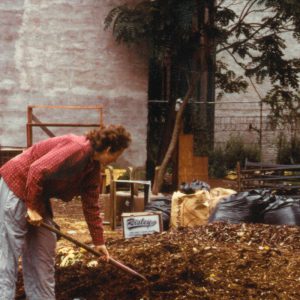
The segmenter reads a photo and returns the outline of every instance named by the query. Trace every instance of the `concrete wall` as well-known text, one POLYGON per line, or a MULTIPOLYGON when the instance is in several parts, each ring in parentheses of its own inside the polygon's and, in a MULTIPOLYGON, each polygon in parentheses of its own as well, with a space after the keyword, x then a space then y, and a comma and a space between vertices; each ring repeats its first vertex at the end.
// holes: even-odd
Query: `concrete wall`
MULTIPOLYGON (((28 105, 97 105, 102 104, 104 108, 104 124, 116 123, 125 125, 133 135, 133 144, 121 160, 121 164, 130 164, 135 166, 144 165, 146 157, 148 64, 144 50, 137 53, 126 47, 115 44, 110 31, 104 31, 103 21, 109 10, 116 5, 126 1, 94 0, 0 0, 0 9, 0 146, 26 147, 26 111, 28 105)), ((93 123, 98 122, 98 115, 89 111, 68 111, 62 110, 48 111, 42 109, 35 114, 42 122, 80 122, 93 123)), ((89 129, 75 130, 71 128, 64 129, 50 128, 57 136, 68 132, 83 133, 89 129)), ((34 142, 48 137, 39 129, 34 129, 34 142)))

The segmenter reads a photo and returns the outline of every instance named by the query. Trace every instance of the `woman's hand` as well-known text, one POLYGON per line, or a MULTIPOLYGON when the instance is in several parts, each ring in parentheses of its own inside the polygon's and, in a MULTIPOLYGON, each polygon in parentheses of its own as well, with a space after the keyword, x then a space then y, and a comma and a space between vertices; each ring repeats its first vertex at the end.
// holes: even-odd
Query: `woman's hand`
POLYGON ((95 250, 103 254, 104 255, 100 258, 106 261, 107 263, 109 260, 109 253, 105 245, 106 244, 102 245, 95 246, 95 250))
POLYGON ((36 226, 40 226, 41 223, 43 219, 40 214, 36 211, 28 208, 27 211, 27 221, 32 225, 36 226))

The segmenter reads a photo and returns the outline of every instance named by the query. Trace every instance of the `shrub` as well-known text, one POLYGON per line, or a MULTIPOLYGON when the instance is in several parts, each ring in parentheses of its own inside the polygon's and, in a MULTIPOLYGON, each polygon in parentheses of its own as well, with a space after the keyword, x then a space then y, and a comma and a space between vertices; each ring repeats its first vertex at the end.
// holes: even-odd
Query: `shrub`
POLYGON ((277 146, 278 151, 277 154, 277 163, 282 164, 291 164, 300 163, 300 139, 296 137, 291 138, 289 142, 285 135, 280 135, 278 139, 277 146))
POLYGON ((245 145, 243 139, 239 136, 231 136, 223 148, 220 147, 216 149, 210 154, 209 161, 209 173, 211 177, 221 178, 225 176, 228 171, 236 168, 237 162, 240 162, 243 167, 246 159, 246 158, 251 161, 260 161, 260 153, 259 148, 255 145, 245 145))
POLYGON ((225 162, 225 154, 224 150, 220 147, 217 148, 209 154, 209 175, 210 177, 221 178, 225 176, 227 170, 225 162))

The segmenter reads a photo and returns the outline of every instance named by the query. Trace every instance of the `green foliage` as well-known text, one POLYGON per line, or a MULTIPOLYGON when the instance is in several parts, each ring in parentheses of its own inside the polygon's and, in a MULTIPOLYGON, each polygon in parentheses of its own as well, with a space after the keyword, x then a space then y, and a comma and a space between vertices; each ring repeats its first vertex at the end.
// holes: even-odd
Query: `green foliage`
POLYGON ((215 17, 217 22, 218 22, 220 27, 224 27, 228 26, 231 22, 235 22, 234 21, 238 16, 234 11, 226 7, 219 7, 216 11, 215 17))
POLYGON ((226 165, 228 169, 233 169, 236 167, 236 163, 239 161, 243 166, 246 158, 251 161, 259 161, 259 150, 257 146, 253 144, 245 144, 241 136, 231 136, 227 142, 225 146, 226 160, 226 165))
MULTIPOLYGON (((220 97, 223 93, 235 93, 244 92, 248 86, 246 77, 255 77, 259 84, 268 78, 276 89, 291 90, 296 95, 299 87, 298 78, 300 67, 300 59, 289 59, 285 57, 286 42, 282 38, 282 34, 290 32, 300 39, 300 2, 296 0, 264 0, 242 1, 238 4, 242 6, 238 15, 235 9, 236 5, 235 1, 220 1, 216 7, 212 7, 209 0, 200 1, 188 0, 149 0, 141 2, 133 7, 126 4, 116 7, 110 11, 105 20, 105 29, 112 27, 115 40, 129 44, 137 44, 144 41, 148 43, 151 55, 157 60, 164 63, 169 59, 184 68, 192 64, 192 60, 197 57, 196 53, 199 48, 199 42, 201 35, 205 34, 217 47, 217 54, 224 52, 230 55, 233 59, 244 71, 244 75, 239 76, 222 61, 217 62, 215 81, 216 87, 221 89, 220 97), (214 20, 203 27, 201 21, 204 17, 206 8, 211 9, 210 13, 214 20), (256 21, 250 19, 255 15, 256 21)), ((276 102, 277 95, 271 90, 266 99, 266 103, 276 102)), ((190 66, 187 70, 191 70, 190 66)))
MULTIPOLYGON (((296 39, 300 40, 300 0, 265 0, 237 1, 233 0, 217 1, 216 7, 212 6, 213 1, 209 0, 196 1, 192 0, 150 0, 140 2, 137 6, 121 5, 111 10, 105 20, 105 29, 112 27, 114 36, 117 41, 131 45, 146 42, 152 58, 164 66, 176 65, 177 69, 186 72, 187 82, 191 76, 191 70, 201 70, 199 63, 199 53, 201 37, 206 37, 210 51, 206 55, 207 61, 211 61, 212 71, 215 75, 210 78, 214 85, 221 90, 219 97, 224 93, 238 93, 246 91, 248 77, 254 77, 257 83, 261 83, 268 78, 272 84, 271 90, 267 94, 263 101, 271 106, 271 119, 274 124, 288 124, 290 119, 291 129, 294 130, 296 121, 299 116, 299 82, 300 58, 288 59, 284 53, 287 47, 286 42, 282 37, 285 33, 291 33, 296 39), (235 67, 230 68, 224 61, 217 61, 214 68, 215 54, 219 55, 225 52, 243 70, 243 74, 237 75, 234 71, 235 67), (204 21, 209 9, 209 22, 204 21), (240 6, 239 15, 236 10, 238 4, 240 6)), ((243 147, 240 142, 236 141, 226 148, 226 168, 232 168, 237 160, 243 162, 246 155, 250 160, 255 160, 257 150, 243 147)), ((215 99, 203 99, 206 101, 215 99)), ((171 105, 168 109, 174 109, 171 105)), ((201 123, 201 117, 197 121, 201 123)))
POLYGON ((238 16, 234 10, 235 5, 228 5, 229 3, 234 4, 234 1, 221 1, 216 13, 216 27, 223 33, 215 38, 218 45, 217 53, 227 52, 233 59, 244 71, 244 77, 239 77, 222 62, 218 65, 216 76, 216 86, 221 89, 220 95, 225 92, 243 92, 247 87, 245 82, 245 77, 254 77, 258 83, 262 83, 267 78, 271 81, 272 87, 263 102, 270 104, 271 108, 271 119, 279 124, 285 118, 295 117, 295 112, 290 109, 293 104, 299 107, 299 80, 300 62, 299 58, 290 59, 285 56, 285 51, 287 47, 286 42, 282 37, 288 32, 292 33, 296 39, 300 39, 300 4, 299 0, 270 0, 244 1, 243 8, 238 16), (254 22, 251 18, 255 15, 256 21, 254 22), (283 104, 277 104, 278 100, 283 104), (222 8, 222 4, 227 6, 222 8))
POLYGON ((236 168, 237 162, 240 162, 242 167, 244 165, 246 158, 251 161, 256 161, 254 162, 260 161, 260 152, 258 147, 253 144, 249 145, 244 143, 242 137, 238 136, 231 136, 223 148, 220 147, 215 149, 209 156, 209 172, 211 176, 219 178, 224 176, 227 172, 236 168))
POLYGON ((297 128, 297 123, 300 118, 300 94, 299 90, 288 89, 288 88, 284 89, 278 85, 274 85, 272 89, 268 92, 264 100, 264 102, 270 105, 272 113, 269 117, 272 125, 275 128, 280 125, 283 125, 290 129, 292 136, 297 128))
POLYGON ((104 23, 106 29, 113 25, 113 34, 117 42, 121 42, 127 44, 131 44, 135 43, 140 42, 147 39, 150 33, 149 31, 150 29, 149 25, 152 21, 152 15, 148 13, 151 11, 151 5, 148 1, 144 1, 133 8, 126 4, 113 8, 106 17, 104 23))
POLYGON ((276 10, 277 11, 279 20, 290 20, 293 25, 294 25, 296 29, 294 33, 296 37, 300 38, 300 4, 299 0, 259 0, 258 2, 259 4, 263 4, 267 7, 271 7, 271 8, 276 10))
POLYGON ((277 146, 278 150, 277 155, 277 163, 282 164, 299 164, 300 162, 300 139, 296 137, 292 137, 289 141, 284 135, 280 135, 278 139, 277 146))
POLYGON ((298 86, 297 74, 299 70, 298 68, 300 61, 295 59, 284 59, 284 50, 286 47, 284 40, 274 33, 256 39, 256 48, 261 54, 257 56, 252 59, 252 67, 248 67, 246 71, 246 76, 251 76, 255 75, 258 82, 261 83, 268 76, 274 85, 277 81, 283 87, 290 86, 293 88, 297 88, 298 86))
POLYGON ((227 63, 221 61, 217 61, 216 66, 216 87, 220 89, 218 96, 219 100, 223 95, 225 93, 234 93, 245 92, 248 86, 248 82, 241 76, 236 76, 236 75, 232 70, 228 69, 228 64, 225 64, 227 63))
POLYGON ((209 154, 209 177, 214 178, 223 178, 226 174, 227 170, 226 163, 225 164, 226 158, 225 160, 226 155, 223 149, 224 148, 218 147, 217 148, 209 154))
POLYGON ((155 58, 159 61, 163 62, 166 57, 178 57, 179 53, 185 52, 187 57, 191 50, 192 41, 195 35, 192 29, 192 20, 195 9, 195 2, 188 0, 170 0, 156 1, 143 1, 133 7, 126 4, 113 8, 106 17, 104 23, 106 29, 112 27, 115 40, 127 44, 137 44, 141 42, 146 42, 148 43, 151 56, 155 58))

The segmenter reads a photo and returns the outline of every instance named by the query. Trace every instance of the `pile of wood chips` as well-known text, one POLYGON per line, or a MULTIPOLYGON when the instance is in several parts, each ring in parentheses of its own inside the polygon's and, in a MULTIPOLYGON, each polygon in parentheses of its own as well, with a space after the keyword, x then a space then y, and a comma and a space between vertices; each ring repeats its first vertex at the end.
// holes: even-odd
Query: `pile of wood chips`
POLYGON ((92 255, 74 248, 72 254, 76 258, 73 262, 62 265, 62 261, 66 262, 67 251, 62 251, 57 257, 56 287, 57 293, 57 300, 65 300, 78 298, 88 300, 107 299, 135 299, 139 300, 154 299, 258 299, 300 299, 300 227, 253 224, 235 224, 215 223, 191 228, 181 228, 157 234, 125 240, 121 238, 108 240, 107 245, 112 256, 145 276, 149 282, 145 282, 128 274, 112 265, 98 261, 92 255))

